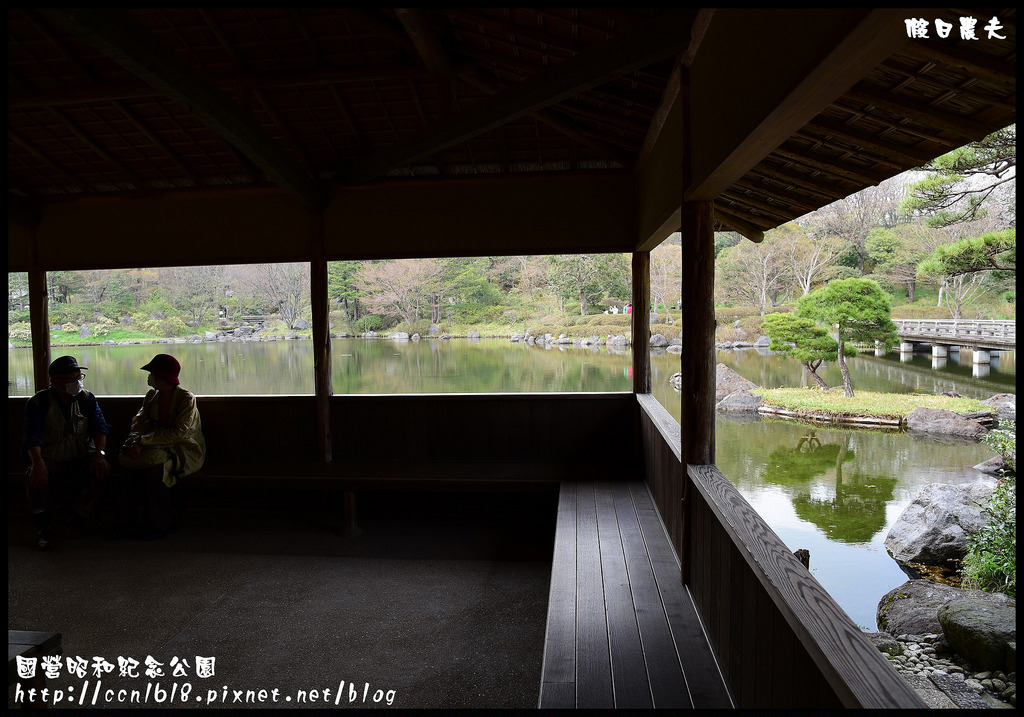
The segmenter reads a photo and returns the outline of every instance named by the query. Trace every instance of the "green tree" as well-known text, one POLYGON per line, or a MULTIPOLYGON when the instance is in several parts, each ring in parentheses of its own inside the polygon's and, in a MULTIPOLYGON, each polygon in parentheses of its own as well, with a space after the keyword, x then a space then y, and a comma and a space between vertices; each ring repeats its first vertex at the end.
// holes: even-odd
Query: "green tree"
POLYGON ((928 224, 934 227, 943 227, 980 218, 986 214, 985 204, 1002 185, 1008 185, 1015 180, 1015 128, 1015 124, 996 132, 977 142, 971 143, 946 154, 925 165, 922 169, 928 173, 925 178, 909 187, 908 195, 901 205, 901 211, 923 213, 929 215, 928 224))
POLYGON ((870 231, 865 245, 869 257, 875 264, 876 273, 886 276, 893 284, 904 288, 908 303, 914 303, 919 275, 917 265, 945 240, 942 233, 921 223, 899 224, 892 228, 879 227, 870 231))
MULTIPOLYGON (((830 336, 827 330, 810 318, 796 316, 791 313, 774 313, 766 316, 761 326, 771 340, 769 349, 784 357, 791 357, 800 362, 811 379, 824 391, 829 387, 817 372, 822 363, 837 356, 839 346, 838 341, 830 336)), ((845 355, 851 357, 856 355, 856 350, 851 346, 845 346, 845 355)))
POLYGON ((855 397, 846 360, 848 344, 877 342, 890 349, 898 340, 896 326, 891 320, 891 297, 880 288, 876 282, 867 279, 851 278, 834 282, 803 297, 797 303, 797 316, 817 320, 836 332, 837 348, 837 360, 843 379, 845 397, 855 397))
POLYGON ((922 273, 935 273, 950 277, 973 273, 989 271, 1004 271, 1015 272, 1015 228, 987 233, 981 236, 965 238, 947 245, 937 247, 932 254, 918 265, 918 270, 922 273))
POLYGON ((606 294, 614 295, 620 290, 624 282, 623 277, 629 275, 629 269, 622 254, 574 254, 553 256, 549 257, 548 276, 549 285, 561 299, 575 299, 579 301, 581 316, 589 315, 589 306, 596 303, 606 294))
POLYGON ((832 203, 811 214, 808 219, 813 228, 810 233, 817 238, 834 237, 841 241, 846 250, 837 257, 840 264, 848 260, 863 276, 873 269, 865 246, 869 232, 877 227, 893 227, 906 220, 899 207, 905 195, 904 176, 897 176, 832 203))
POLYGON ((497 284, 490 281, 487 273, 491 266, 491 260, 486 257, 456 257, 437 260, 440 271, 439 279, 430 296, 431 314, 431 321, 435 323, 442 321, 441 309, 445 304, 453 310, 460 306, 467 308, 498 305, 501 300, 501 293, 497 284))
POLYGON ((72 297, 84 289, 85 283, 80 273, 71 271, 51 271, 46 274, 50 303, 72 303, 72 297))
POLYGON ((356 283, 356 275, 363 262, 352 260, 328 262, 328 294, 331 300, 336 301, 342 309, 345 318, 355 320, 359 317, 358 300, 360 293, 356 283))

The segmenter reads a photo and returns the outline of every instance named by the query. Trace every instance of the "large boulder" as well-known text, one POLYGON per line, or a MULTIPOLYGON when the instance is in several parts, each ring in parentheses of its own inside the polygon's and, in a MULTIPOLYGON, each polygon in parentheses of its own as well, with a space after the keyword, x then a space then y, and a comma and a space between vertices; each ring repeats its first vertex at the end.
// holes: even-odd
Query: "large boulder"
POLYGON ((940 565, 963 558, 967 551, 966 538, 988 524, 990 518, 979 505, 985 503, 994 490, 996 482, 986 479, 975 483, 961 485, 931 484, 923 487, 895 522, 884 542, 891 556, 899 562, 940 565))
POLYGON ((1002 393, 980 402, 996 410, 998 418, 1008 420, 1015 421, 1015 394, 1002 393))
POLYGON ((948 643, 959 654, 967 658, 975 668, 982 670, 1008 670, 1009 645, 1015 642, 1015 600, 993 600, 989 594, 985 594, 987 599, 971 595, 949 601, 938 610, 938 619, 948 643))
POLYGON ((877 606, 876 618, 879 629, 892 635, 914 635, 941 634, 941 628, 938 619, 938 610, 945 604, 962 596, 960 590, 944 584, 922 579, 913 579, 892 590, 882 597, 877 606))
POLYGON ((922 407, 918 407, 907 417, 907 428, 913 432, 978 439, 986 435, 987 429, 976 420, 962 416, 952 411, 922 407))
POLYGON ((1015 604, 1015 599, 1001 593, 989 593, 978 590, 967 590, 923 579, 912 579, 892 590, 882 597, 877 608, 876 617, 879 629, 891 635, 945 635, 939 616, 940 608, 954 601, 968 601, 976 606, 987 605, 1012 608, 1015 604))
POLYGON ((725 397, 730 395, 739 391, 746 391, 753 388, 758 388, 758 385, 746 379, 724 364, 719 363, 716 367, 716 403, 722 401, 725 397))
POLYGON ((757 413, 758 407, 762 405, 764 399, 760 396, 745 390, 732 393, 727 396, 717 404, 717 410, 725 412, 744 413, 757 413))

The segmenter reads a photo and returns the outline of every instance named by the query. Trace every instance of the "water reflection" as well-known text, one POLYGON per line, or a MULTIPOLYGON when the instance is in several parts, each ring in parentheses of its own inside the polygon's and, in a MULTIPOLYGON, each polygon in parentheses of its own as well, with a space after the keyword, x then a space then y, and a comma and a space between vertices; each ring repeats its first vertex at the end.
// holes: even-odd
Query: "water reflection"
POLYGON ((976 442, 944 442, 893 431, 814 426, 778 420, 737 419, 731 414, 719 414, 716 423, 716 463, 751 505, 763 517, 791 550, 810 549, 812 573, 862 629, 874 630, 876 604, 883 594, 906 581, 906 576, 885 551, 884 540, 893 523, 923 486, 933 483, 960 484, 974 482, 983 475, 971 467, 994 455, 990 449, 976 442))
MULTIPOLYGON (((716 464, 791 549, 811 550, 811 572, 860 626, 873 631, 875 609, 881 596, 907 579, 882 545, 887 531, 922 486, 932 483, 969 483, 982 476, 970 467, 995 455, 980 443, 945 441, 898 432, 824 427, 721 413, 716 418, 716 464)), ((632 389, 631 355, 628 348, 533 347, 498 339, 409 341, 337 339, 332 341, 332 381, 335 394, 384 393, 628 391, 632 389)), ((151 344, 54 349, 56 355, 71 353, 90 369, 88 388, 100 395, 141 395, 146 389, 143 365, 156 353, 171 352, 182 362, 182 384, 200 395, 313 393, 312 343, 306 340, 264 343, 151 344)), ((932 370, 930 354, 890 354, 877 358, 872 350, 849 361, 855 388, 867 391, 941 393, 948 390, 979 399, 1015 390, 1014 353, 1004 354, 980 376, 968 349, 940 370, 932 370)), ((717 359, 750 380, 767 387, 806 385, 806 374, 796 361, 784 361, 766 350, 718 351, 717 359)), ((680 355, 659 351, 651 353, 653 394, 678 422, 681 400, 668 381, 680 368, 680 355)), ((31 395, 31 351, 9 350, 9 394, 31 395)), ((842 383, 838 368, 833 363, 820 372, 831 386, 842 383)))

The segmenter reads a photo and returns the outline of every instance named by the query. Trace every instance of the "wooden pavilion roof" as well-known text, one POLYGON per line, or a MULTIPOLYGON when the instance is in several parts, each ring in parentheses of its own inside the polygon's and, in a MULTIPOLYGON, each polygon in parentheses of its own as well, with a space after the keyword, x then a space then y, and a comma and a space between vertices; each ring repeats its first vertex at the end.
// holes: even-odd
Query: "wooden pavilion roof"
POLYGON ((9 208, 11 222, 24 227, 38 221, 48 203, 88 196, 142 197, 170 191, 278 186, 314 211, 329 204, 331 187, 470 176, 506 178, 562 173, 591 175, 638 173, 650 160, 673 108, 683 102, 692 108, 695 155, 688 162, 687 198, 713 200, 717 227, 752 237, 1015 122, 1015 9, 814 10, 504 9, 166 9, 9 11, 9 208), (928 20, 930 39, 909 38, 904 20, 912 16, 928 20), (958 40, 960 17, 976 17, 978 40, 958 40), (676 72, 690 73, 690 97, 678 98, 676 72), (935 20, 952 24, 950 37, 936 37, 935 20), (985 27, 995 17, 1001 39, 988 36, 985 27))

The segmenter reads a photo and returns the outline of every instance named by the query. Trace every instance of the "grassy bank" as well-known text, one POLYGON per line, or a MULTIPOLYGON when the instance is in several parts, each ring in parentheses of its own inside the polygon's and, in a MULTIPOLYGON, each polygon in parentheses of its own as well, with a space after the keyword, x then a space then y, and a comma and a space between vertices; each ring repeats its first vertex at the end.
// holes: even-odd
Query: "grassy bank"
POLYGON ((761 396, 766 405, 801 414, 840 421, 847 418, 868 417, 904 422, 915 409, 921 407, 947 410, 962 414, 984 411, 991 412, 992 408, 975 399, 950 397, 941 395, 876 393, 856 390, 854 398, 846 398, 841 389, 823 392, 817 389, 793 388, 752 389, 751 392, 761 396))

